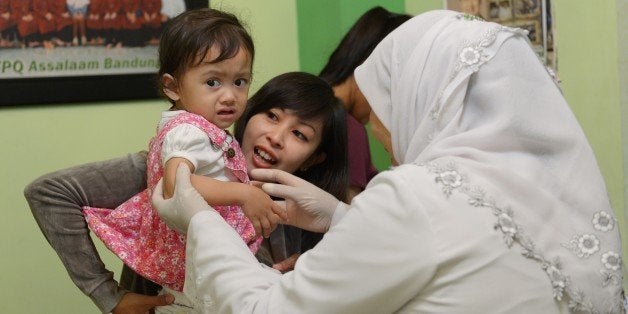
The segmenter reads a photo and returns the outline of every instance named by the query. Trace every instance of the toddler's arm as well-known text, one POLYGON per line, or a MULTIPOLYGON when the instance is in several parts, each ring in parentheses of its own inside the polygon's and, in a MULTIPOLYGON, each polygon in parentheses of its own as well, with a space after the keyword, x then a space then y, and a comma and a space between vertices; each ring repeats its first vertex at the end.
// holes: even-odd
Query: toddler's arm
MULTIPOLYGON (((277 224, 283 219, 288 219, 283 209, 278 205, 264 192, 260 189, 251 185, 238 182, 226 182, 198 175, 192 175, 191 181, 193 185, 210 205, 239 205, 242 209, 244 213, 251 221, 255 230, 257 235, 262 235, 268 237, 277 224)), ((163 193, 166 198, 171 198, 174 191, 175 175, 177 167, 180 163, 184 163, 189 167, 191 172, 194 172, 194 165, 185 158, 176 157, 168 160, 165 165, 163 181, 164 179, 163 193)))

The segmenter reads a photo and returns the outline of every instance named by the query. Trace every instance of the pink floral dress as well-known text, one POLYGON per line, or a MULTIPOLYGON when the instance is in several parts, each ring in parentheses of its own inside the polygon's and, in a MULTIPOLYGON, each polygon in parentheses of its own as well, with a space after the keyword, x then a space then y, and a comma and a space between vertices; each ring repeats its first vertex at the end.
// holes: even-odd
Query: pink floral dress
MULTIPOLYGON (((171 118, 150 142, 147 164, 148 188, 133 197, 115 209, 84 207, 84 213, 89 227, 104 243, 114 253, 126 264, 142 276, 156 283, 174 290, 182 291, 185 277, 185 236, 167 227, 153 209, 150 201, 153 189, 163 174, 163 167, 160 160, 162 145, 166 134, 176 126, 184 123, 194 125, 206 133, 214 147, 222 149, 226 167, 243 183, 249 183, 246 167, 246 162, 237 141, 231 139, 226 132, 198 115, 186 112, 171 118)), ((256 237, 252 223, 244 214, 239 206, 213 206, 229 224, 237 231, 253 253, 257 252, 262 241, 262 237, 256 237)))

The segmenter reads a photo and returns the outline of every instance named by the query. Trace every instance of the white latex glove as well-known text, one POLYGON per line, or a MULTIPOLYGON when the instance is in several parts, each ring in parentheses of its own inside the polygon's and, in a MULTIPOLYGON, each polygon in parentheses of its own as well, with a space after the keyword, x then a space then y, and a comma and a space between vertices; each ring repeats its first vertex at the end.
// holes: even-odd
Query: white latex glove
MULTIPOLYGON (((317 232, 326 232, 329 228, 337 208, 341 208, 344 215, 347 205, 325 191, 306 181, 298 177, 284 171, 276 169, 255 169, 251 171, 251 177, 258 181, 268 182, 262 185, 262 189, 271 196, 279 197, 285 199, 285 206, 288 217, 288 224, 307 230, 317 232)), ((339 220, 335 216, 333 220, 339 220)))
POLYGON ((175 177, 175 187, 173 195, 170 199, 163 199, 163 177, 158 183, 155 188, 151 198, 152 204, 164 222, 171 228, 182 233, 186 233, 191 219, 195 214, 204 210, 214 210, 204 199, 192 185, 190 179, 190 170, 188 166, 181 162, 177 169, 175 177))

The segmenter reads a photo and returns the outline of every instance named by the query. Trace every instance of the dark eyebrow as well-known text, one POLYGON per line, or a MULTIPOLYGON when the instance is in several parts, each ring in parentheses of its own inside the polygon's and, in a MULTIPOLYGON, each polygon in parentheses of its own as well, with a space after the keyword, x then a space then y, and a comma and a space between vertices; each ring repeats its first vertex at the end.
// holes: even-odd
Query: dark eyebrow
MULTIPOLYGON (((281 111, 285 114, 288 115, 288 114, 292 115, 297 116, 298 120, 297 120, 299 124, 302 124, 310 128, 311 128, 315 135, 316 134, 317 134, 316 128, 306 120, 301 119, 296 113, 286 113, 286 110, 283 108, 277 107, 273 107, 281 111)), ((294 112, 296 111, 292 110, 290 111, 294 112)))

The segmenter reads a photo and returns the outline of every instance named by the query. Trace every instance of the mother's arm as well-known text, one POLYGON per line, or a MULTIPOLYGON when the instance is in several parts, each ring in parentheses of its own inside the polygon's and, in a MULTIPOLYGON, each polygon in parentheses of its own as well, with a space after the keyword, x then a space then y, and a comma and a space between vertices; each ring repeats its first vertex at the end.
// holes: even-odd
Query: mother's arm
POLYGON ((82 212, 82 206, 114 208, 142 190, 146 188, 146 153, 136 153, 119 158, 87 164, 53 172, 36 179, 25 188, 24 193, 34 217, 47 240, 58 255, 75 285, 85 294, 89 296, 102 312, 109 313, 116 307, 127 291, 113 279, 113 273, 105 268, 89 235, 89 231, 82 212))

